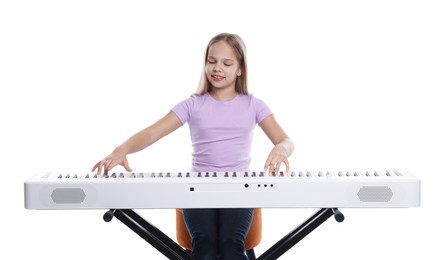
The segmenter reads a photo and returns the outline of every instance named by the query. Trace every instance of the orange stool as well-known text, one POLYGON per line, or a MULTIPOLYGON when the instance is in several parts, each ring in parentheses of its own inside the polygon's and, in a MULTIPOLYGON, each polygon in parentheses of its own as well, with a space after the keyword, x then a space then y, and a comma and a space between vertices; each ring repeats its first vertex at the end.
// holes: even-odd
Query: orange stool
MULTIPOLYGON (((248 259, 256 259, 254 253, 254 248, 260 243, 262 236, 262 216, 260 208, 255 208, 252 223, 249 231, 246 238, 245 244, 245 248, 247 252, 248 259)), ((177 240, 180 245, 186 249, 191 251, 192 247, 191 238, 187 229, 183 218, 182 209, 176 209, 176 234, 177 240)))

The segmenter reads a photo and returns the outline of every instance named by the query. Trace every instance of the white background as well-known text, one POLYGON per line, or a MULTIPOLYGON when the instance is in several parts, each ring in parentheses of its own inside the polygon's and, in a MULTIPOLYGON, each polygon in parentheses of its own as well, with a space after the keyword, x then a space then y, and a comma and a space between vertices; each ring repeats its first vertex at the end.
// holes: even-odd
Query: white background
MULTIPOLYGON (((163 259, 162 255, 117 220, 107 223, 102 221, 103 211, 91 210, 67 211, 43 211, 25 210, 23 202, 23 182, 38 171, 62 171, 85 172, 131 135, 166 114, 170 108, 193 93, 199 80, 205 47, 210 38, 221 32, 237 33, 244 39, 248 50, 250 92, 262 99, 271 107, 282 126, 295 142, 296 150, 290 161, 293 170, 356 170, 406 168, 422 180, 422 207, 410 209, 342 209, 347 220, 340 224, 331 219, 284 255, 281 259, 340 259, 411 259, 442 255, 441 242, 431 237, 435 233, 439 239, 443 232, 442 215, 437 214, 443 203, 443 93, 438 89, 444 87, 444 10, 438 1, 216 1, 79 1, 1 1, 0 6, 0 142, 0 158, 2 165, 0 230, 2 254, 14 259, 116 259, 120 257, 163 259)), ((186 125, 146 150, 128 157, 135 171, 175 171, 189 169, 191 152, 188 128, 186 125)), ((317 209, 264 209, 263 241, 256 249, 258 256, 317 209)), ((139 210, 140 214, 174 238, 175 227, 174 210, 139 210)), ((257 127, 251 169, 261 169, 272 145, 257 127)), ((276 196, 276 201, 290 198, 276 196)))

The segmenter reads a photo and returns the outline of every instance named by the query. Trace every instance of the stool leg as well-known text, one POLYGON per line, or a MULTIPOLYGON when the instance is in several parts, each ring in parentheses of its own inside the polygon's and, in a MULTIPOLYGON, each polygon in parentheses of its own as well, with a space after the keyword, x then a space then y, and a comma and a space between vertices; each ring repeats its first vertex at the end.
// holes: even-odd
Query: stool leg
POLYGON ((256 260, 256 258, 255 253, 253 248, 246 251, 246 252, 248 259, 249 260, 256 260))

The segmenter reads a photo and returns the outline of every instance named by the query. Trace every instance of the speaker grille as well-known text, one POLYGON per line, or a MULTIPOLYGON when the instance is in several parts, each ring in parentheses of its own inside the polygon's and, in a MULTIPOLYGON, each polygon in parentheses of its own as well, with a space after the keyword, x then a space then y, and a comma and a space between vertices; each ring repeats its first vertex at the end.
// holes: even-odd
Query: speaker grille
POLYGON ((392 191, 389 187, 385 186, 364 186, 359 189, 358 195, 359 199, 363 202, 386 202, 390 201, 393 196, 393 192, 392 191))
POLYGON ((51 195, 52 200, 57 204, 79 204, 83 202, 86 196, 82 188, 57 188, 55 189, 54 189, 51 195))

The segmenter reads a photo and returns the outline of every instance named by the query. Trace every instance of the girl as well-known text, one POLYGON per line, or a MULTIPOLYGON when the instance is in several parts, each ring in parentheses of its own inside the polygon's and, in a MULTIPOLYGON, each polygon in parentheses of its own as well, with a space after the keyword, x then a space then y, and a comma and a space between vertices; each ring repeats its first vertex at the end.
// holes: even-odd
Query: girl
MULTIPOLYGON (((205 55, 204 68, 197 93, 173 107, 171 111, 157 122, 135 134, 102 160, 95 164, 92 171, 107 172, 117 165, 121 165, 128 171, 132 171, 127 160, 127 155, 144 149, 188 122, 193 147, 191 171, 248 171, 250 162, 250 151, 254 128, 257 123, 269 138, 274 145, 265 162, 264 171, 273 172, 278 172, 283 162, 288 173, 290 167, 288 159, 294 148, 292 141, 278 124, 269 108, 265 103, 248 93, 247 84, 247 66, 245 45, 239 35, 223 33, 214 37, 208 44, 205 55)), ((192 240, 192 254, 197 260, 213 259, 245 260, 244 242, 252 220, 253 209, 183 209, 184 219, 192 240)))

